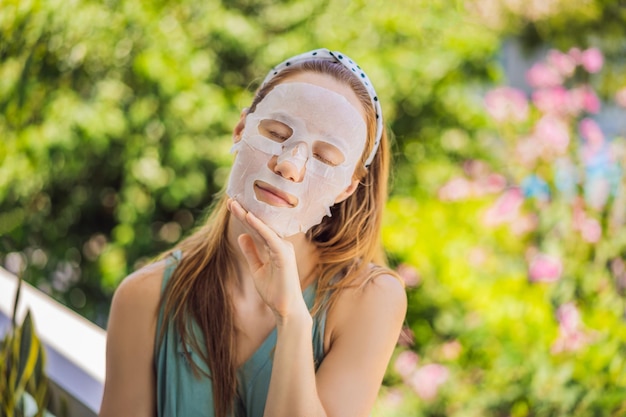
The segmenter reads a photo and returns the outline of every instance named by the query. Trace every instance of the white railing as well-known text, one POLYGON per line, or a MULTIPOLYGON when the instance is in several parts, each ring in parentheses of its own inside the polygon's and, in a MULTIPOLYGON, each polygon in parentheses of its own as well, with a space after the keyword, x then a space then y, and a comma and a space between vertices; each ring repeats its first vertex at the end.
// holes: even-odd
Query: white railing
MULTIPOLYGON (((46 371, 51 384, 52 401, 50 411, 57 416, 64 416, 63 410, 67 411, 67 417, 95 417, 98 413, 103 390, 105 371, 105 348, 106 332, 97 326, 30 285, 23 283, 18 309, 18 319, 20 323, 26 312, 26 308, 30 309, 36 331, 46 348, 46 371)), ((0 337, 10 328, 13 305, 18 278, 0 267, 0 337)))

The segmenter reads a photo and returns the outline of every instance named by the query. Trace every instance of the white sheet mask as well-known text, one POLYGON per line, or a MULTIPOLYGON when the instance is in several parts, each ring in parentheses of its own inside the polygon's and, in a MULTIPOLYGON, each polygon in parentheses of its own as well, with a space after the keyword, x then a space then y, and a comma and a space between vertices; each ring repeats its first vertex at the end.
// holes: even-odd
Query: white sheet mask
POLYGON ((263 221, 279 235, 285 237, 301 232, 305 232, 322 221, 323 217, 331 215, 330 208, 341 193, 351 184, 354 171, 364 150, 367 129, 363 117, 345 97, 333 91, 316 85, 300 82, 287 82, 275 86, 257 106, 255 112, 247 115, 240 141, 233 146, 233 152, 237 152, 228 183, 227 194, 263 221), (258 200, 254 189, 260 184, 263 188, 271 187, 273 193, 277 192, 296 204, 286 207, 258 200), (275 169, 271 170, 268 165, 273 156, 277 156, 275 169))

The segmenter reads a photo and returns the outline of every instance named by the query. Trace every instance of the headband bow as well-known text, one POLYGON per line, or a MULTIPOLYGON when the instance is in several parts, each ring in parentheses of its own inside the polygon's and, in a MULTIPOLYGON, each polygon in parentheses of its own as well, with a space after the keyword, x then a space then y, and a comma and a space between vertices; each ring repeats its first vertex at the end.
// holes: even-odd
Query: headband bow
POLYGON ((370 80, 361 68, 351 59, 343 53, 336 51, 331 51, 325 48, 321 48, 300 54, 290 58, 275 66, 267 75, 264 80, 262 85, 266 84, 280 72, 284 69, 294 64, 315 59, 325 60, 340 63, 345 67, 352 71, 361 82, 367 91, 369 95, 376 114, 376 131, 375 142, 371 152, 365 163, 365 167, 369 166, 373 160, 379 146, 383 131, 381 106, 374 88, 370 80))

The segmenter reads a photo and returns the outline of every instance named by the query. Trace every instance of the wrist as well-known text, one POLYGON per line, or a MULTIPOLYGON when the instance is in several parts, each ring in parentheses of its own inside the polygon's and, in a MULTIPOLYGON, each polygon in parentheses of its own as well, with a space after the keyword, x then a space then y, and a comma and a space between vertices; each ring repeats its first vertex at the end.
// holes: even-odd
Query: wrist
POLYGON ((277 327, 295 327, 312 326, 313 321, 311 316, 305 303, 304 302, 293 309, 289 312, 285 314, 276 314, 277 327))

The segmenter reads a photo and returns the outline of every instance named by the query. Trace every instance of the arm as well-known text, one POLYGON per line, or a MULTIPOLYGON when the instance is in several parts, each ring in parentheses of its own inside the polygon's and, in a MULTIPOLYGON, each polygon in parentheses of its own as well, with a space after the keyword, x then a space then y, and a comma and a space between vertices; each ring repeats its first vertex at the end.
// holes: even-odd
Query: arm
POLYGON ((311 331, 312 321, 302 297, 293 250, 288 243, 282 240, 257 218, 243 210, 237 202, 231 202, 229 207, 232 213, 248 225, 257 238, 264 243, 269 255, 267 259, 262 259, 251 235, 239 236, 239 244, 253 273, 257 290, 265 302, 274 311, 277 322, 277 341, 268 395, 264 415, 273 417, 292 416, 367 416, 375 400, 389 360, 395 347, 407 307, 406 295, 402 284, 392 276, 386 275, 376 277, 361 289, 344 290, 332 312, 332 323, 326 323, 332 334, 331 347, 316 375, 314 369, 311 331))
POLYGON ((406 296, 402 285, 392 276, 379 276, 360 290, 344 290, 333 311, 327 326, 332 328, 332 344, 316 375, 313 368, 310 318, 291 318, 278 324, 278 337, 265 416, 295 415, 320 416, 368 416, 376 398, 390 358, 397 341, 406 311, 406 296))
POLYGON ((397 342, 405 316, 407 307, 407 297, 403 286, 395 277, 383 275, 375 278, 361 289, 344 290, 328 318, 327 327, 331 332, 331 344, 328 352, 317 373, 317 385, 320 398, 326 409, 328 416, 368 416, 375 401, 390 359, 397 342))
POLYGON ((144 268, 127 277, 117 289, 114 295, 107 329, 106 376, 104 394, 99 415, 101 417, 152 417, 156 414, 155 403, 154 344, 156 321, 164 264, 160 262, 144 268))

